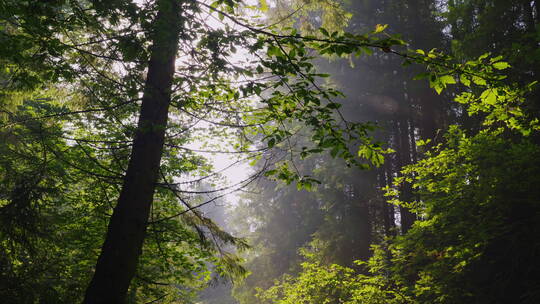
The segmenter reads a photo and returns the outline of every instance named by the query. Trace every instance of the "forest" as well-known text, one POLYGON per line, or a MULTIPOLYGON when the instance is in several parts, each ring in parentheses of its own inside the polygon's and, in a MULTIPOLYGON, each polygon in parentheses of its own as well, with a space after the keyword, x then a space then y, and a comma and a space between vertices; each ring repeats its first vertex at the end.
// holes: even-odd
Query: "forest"
POLYGON ((0 0, 0 302, 8 304, 140 304, 161 303, 206 304, 439 304, 540 303, 540 13, 540 2, 531 0, 0 0))

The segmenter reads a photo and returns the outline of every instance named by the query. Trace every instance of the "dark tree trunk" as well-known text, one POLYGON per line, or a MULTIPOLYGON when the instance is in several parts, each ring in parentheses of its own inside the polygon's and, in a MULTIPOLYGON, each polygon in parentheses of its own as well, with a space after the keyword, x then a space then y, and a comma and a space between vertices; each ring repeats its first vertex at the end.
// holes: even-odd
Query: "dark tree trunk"
MULTIPOLYGON (((342 212, 342 221, 344 237, 343 241, 338 241, 338 245, 335 252, 336 262, 342 265, 354 266, 354 260, 367 260, 371 254, 370 248, 372 236, 371 218, 368 205, 369 195, 365 189, 370 187, 362 187, 361 183, 371 179, 367 174, 357 174, 355 177, 355 182, 345 186, 341 203, 343 207, 342 212)), ((363 273, 366 270, 362 267, 354 267, 363 273)))
MULTIPOLYGON (((380 217, 378 218, 382 218, 382 226, 384 230, 384 236, 390 236, 390 227, 388 203, 385 199, 380 199, 379 202, 380 217)), ((388 156, 382 168, 379 168, 378 173, 378 180, 379 184, 378 184, 380 189, 384 189, 388 185, 386 173, 386 167, 390 160, 388 156)))
POLYGON ((174 72, 179 33, 181 24, 179 0, 160 0, 158 4, 158 12, 155 22, 153 41, 137 130, 134 139, 131 156, 117 204, 110 220, 105 241, 98 259, 94 275, 87 289, 84 301, 87 304, 112 304, 125 303, 126 295, 131 281, 135 274, 139 257, 141 253, 160 165, 168 116, 168 110, 171 97, 171 89, 174 72))
MULTIPOLYGON (((407 118, 403 118, 399 120, 398 132, 399 136, 398 143, 399 141, 398 160, 398 168, 401 170, 403 166, 411 164, 411 150, 409 134, 409 127, 407 118)), ((416 219, 415 215, 406 208, 400 205, 400 209, 401 223, 402 233, 405 234, 409 230, 416 219)), ((410 183, 404 182, 401 187, 400 192, 400 201, 410 202, 413 198, 412 193, 412 188, 410 183)))
POLYGON ((419 118, 420 124, 420 138, 424 140, 430 139, 432 141, 426 145, 426 149, 433 147, 437 142, 442 140, 437 138, 437 132, 438 126, 437 122, 440 118, 440 113, 438 113, 436 108, 441 106, 439 99, 434 90, 426 88, 418 95, 417 101, 421 108, 421 113, 419 118))
MULTIPOLYGON (((394 209, 394 205, 388 203, 383 197, 383 207, 382 211, 383 221, 385 236, 395 236, 395 226, 394 209)), ((388 158, 384 165, 382 175, 384 184, 380 187, 392 186, 392 177, 391 160, 392 159, 388 158)))
POLYGON ((535 18, 533 10, 533 5, 534 5, 531 1, 527 1, 523 3, 522 2, 522 7, 524 16, 524 20, 527 25, 527 31, 530 32, 534 33, 536 26, 535 18))
POLYGON ((409 136, 411 151, 411 155, 412 163, 417 163, 418 159, 418 152, 416 144, 416 140, 415 127, 414 122, 412 118, 408 118, 409 128, 409 136))
MULTIPOLYGON (((356 222, 355 229, 356 230, 353 237, 353 241, 355 244, 355 255, 353 260, 362 260, 366 261, 371 255, 372 232, 372 228, 370 212, 368 204, 370 194, 366 193, 362 193, 361 185, 356 184, 354 187, 354 198, 352 212, 356 222)), ((375 183, 372 187, 376 187, 375 183)))
POLYGON ((540 5, 538 4, 538 0, 535 0, 534 3, 534 9, 536 10, 535 17, 535 18, 534 22, 539 22, 540 20, 540 5))

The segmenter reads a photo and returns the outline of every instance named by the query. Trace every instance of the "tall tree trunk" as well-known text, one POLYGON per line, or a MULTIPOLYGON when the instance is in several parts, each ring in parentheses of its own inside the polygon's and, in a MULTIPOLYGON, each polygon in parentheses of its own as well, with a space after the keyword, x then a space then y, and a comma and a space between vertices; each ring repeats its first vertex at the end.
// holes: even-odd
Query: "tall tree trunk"
POLYGON ((535 21, 533 22, 539 22, 540 20, 540 3, 539 5, 538 0, 535 0, 534 3, 534 9, 536 10, 535 17, 535 21))
MULTIPOLYGON (((383 196, 383 210, 382 208, 384 230, 385 232, 385 236, 395 236, 395 227, 394 206, 386 201, 383 196)), ((383 179, 383 183, 381 187, 392 186, 392 168, 391 164, 394 160, 389 157, 385 163, 383 169, 382 175, 383 179)))
POLYGON ((523 18, 525 23, 527 27, 527 31, 530 32, 534 33, 536 27, 532 3, 531 1, 526 1, 525 3, 521 3, 522 10, 523 14, 523 18))
POLYGON ((421 90, 417 96, 416 101, 421 107, 421 111, 419 119, 420 138, 423 140, 431 139, 431 142, 426 145, 426 148, 430 148, 436 145, 441 139, 437 139, 438 122, 440 122, 441 116, 437 109, 441 104, 438 96, 433 89, 426 88, 421 90))
POLYGON ((94 275, 86 291, 84 304, 112 304, 125 303, 126 295, 131 281, 135 274, 145 235, 156 183, 158 179, 158 175, 163 147, 169 107, 181 21, 180 12, 180 5, 178 0, 158 0, 158 11, 154 26, 154 31, 147 77, 144 90, 137 130, 135 135, 130 159, 118 201, 109 223, 107 234, 98 259, 94 275))
MULTIPOLYGON (((356 223, 354 223, 355 230, 352 241, 354 242, 355 251, 353 260, 367 260, 371 255, 372 231, 371 216, 368 203, 369 201, 369 197, 373 197, 373 193, 366 191, 368 190, 359 183, 363 181, 367 183, 367 182, 375 179, 373 174, 362 174, 368 178, 362 179, 357 175, 356 182, 353 186, 354 195, 352 205, 352 215, 356 223)), ((369 183, 371 189, 375 188, 376 184, 369 183)))
MULTIPOLYGON (((399 125, 397 130, 399 135, 398 166, 400 170, 405 166, 411 164, 411 151, 409 133, 409 129, 408 120, 405 118, 401 118, 399 121, 399 125)), ((399 210, 400 208, 401 223, 402 233, 405 234, 409 230, 416 219, 415 215, 406 208, 400 205, 399 210)), ((407 202, 409 202, 413 199, 412 192, 412 188, 410 184, 404 181, 400 189, 400 200, 407 202)), ((398 175, 402 175, 399 172, 398 175)))
MULTIPOLYGON (((390 236, 390 225, 388 203, 383 199, 379 199, 379 203, 380 217, 378 218, 382 218, 382 223, 384 231, 384 236, 390 236)), ((386 173, 386 167, 390 160, 388 157, 387 157, 383 166, 377 170, 378 176, 378 185, 379 189, 384 189, 388 185, 386 173)))

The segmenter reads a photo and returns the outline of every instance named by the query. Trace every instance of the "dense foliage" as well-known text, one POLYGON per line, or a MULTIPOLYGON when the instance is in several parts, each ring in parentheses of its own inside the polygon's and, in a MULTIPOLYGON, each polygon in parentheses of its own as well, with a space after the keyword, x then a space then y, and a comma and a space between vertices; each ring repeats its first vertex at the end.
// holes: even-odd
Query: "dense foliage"
MULTIPOLYGON (((94 0, 0 1, 0 296, 5 303, 150 303, 195 303, 198 290, 225 277, 240 279, 251 273, 242 283, 237 282, 233 293, 241 303, 536 303, 540 301, 538 250, 540 170, 538 80, 539 4, 535 1, 464 0, 350 1, 320 0, 259 1, 257 7, 237 0, 197 1, 166 0, 146 1, 108 1, 94 0), (250 189, 229 215, 229 224, 254 245, 242 267, 238 251, 248 248, 247 240, 233 236, 206 214, 207 208, 234 190, 250 189), (251 161, 255 174, 228 186, 206 156, 218 153, 238 156, 236 162, 251 161), (500 38, 497 34, 502 24, 507 28, 500 38)), ((204 300, 209 303, 232 302, 219 294, 204 300)))
MULTIPOLYGON (((537 53, 538 31, 537 3, 525 1, 448 1, 448 7, 435 1, 365 1, 344 4, 352 14, 349 29, 353 30, 383 22, 390 24, 389 31, 402 29, 403 38, 413 49, 404 63, 416 62, 419 55, 429 67, 427 72, 412 67, 402 68, 403 58, 393 61, 391 56, 375 54, 363 60, 332 61, 330 65, 319 62, 320 69, 332 71, 332 78, 348 97, 342 101, 348 113, 377 120, 383 128, 377 135, 397 152, 386 156, 384 166, 370 174, 351 174, 328 159, 310 160, 314 165, 311 170, 322 183, 312 195, 288 190, 295 199, 276 199, 273 205, 280 206, 271 222, 262 218, 265 199, 251 198, 241 207, 255 212, 255 242, 262 247, 247 266, 254 273, 235 291, 241 303, 263 302, 276 303, 537 303, 540 286, 536 283, 538 264, 532 259, 538 246, 534 236, 538 228, 538 195, 534 186, 538 181, 538 124, 537 53), (300 230, 288 237, 268 232, 274 227, 282 227, 293 215, 304 223, 316 223, 307 233, 300 230), (293 253, 285 268, 267 267, 267 262, 280 257, 283 252, 293 253), (366 240, 372 243, 370 258, 353 263, 354 252, 364 249, 366 240), (312 217, 313 211, 302 213, 307 207, 326 215, 325 220, 312 217), (409 229, 407 210, 411 210, 416 221, 409 229), (502 22, 508 29, 502 39, 498 34, 502 22), (303 244, 292 248, 287 244, 293 240, 303 244), (380 187, 386 189, 388 197, 375 190, 380 187), (412 82, 411 78, 428 80, 422 83, 412 82), (339 251, 344 248, 349 255, 344 258, 339 251), (347 67, 352 61, 355 66, 352 71, 347 67), (440 49, 428 51, 418 47, 440 49)), ((322 1, 320 6, 306 6, 313 19, 298 18, 296 23, 331 27, 322 16, 333 13, 341 2, 322 1)), ((267 193, 275 193, 275 188, 269 187, 267 193)))
MULTIPOLYGON (((412 202, 403 202, 396 199, 391 203, 408 206, 418 214, 419 218, 407 233, 374 247, 374 256, 367 262, 361 263, 368 269, 369 274, 355 274, 353 269, 337 265, 326 265, 313 258, 315 254, 309 252, 307 261, 302 264, 302 270, 297 277, 286 276, 276 285, 261 293, 260 298, 271 303, 507 303, 535 303, 539 302, 540 290, 537 280, 540 266, 535 257, 538 253, 538 239, 540 207, 537 187, 540 167, 538 146, 525 139, 510 139, 502 135, 502 131, 484 132, 469 138, 458 127, 452 127, 447 136, 446 145, 441 145, 416 164, 406 167, 404 176, 395 182, 400 183, 408 179, 423 200, 412 202)), ((394 190, 389 189, 390 195, 395 196, 394 190)))

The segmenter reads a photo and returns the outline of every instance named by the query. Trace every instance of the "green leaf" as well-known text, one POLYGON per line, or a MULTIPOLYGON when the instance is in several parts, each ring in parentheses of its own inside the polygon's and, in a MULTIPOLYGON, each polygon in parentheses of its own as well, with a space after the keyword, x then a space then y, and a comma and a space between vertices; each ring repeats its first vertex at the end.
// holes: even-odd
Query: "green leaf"
POLYGON ((268 10, 268 5, 266 0, 259 0, 260 8, 261 11, 263 12, 267 12, 268 10))
POLYGON ((275 175, 277 172, 277 170, 275 169, 271 169, 273 170, 269 170, 264 173, 264 176, 268 177, 271 176, 275 175))
POLYGON ((453 76, 449 75, 446 75, 439 77, 439 81, 441 82, 444 87, 448 84, 455 84, 456 82, 453 76))
POLYGON ((494 90, 492 89, 486 89, 481 95, 480 97, 482 101, 483 102, 490 105, 495 105, 497 101, 497 96, 494 90))
POLYGON ((414 80, 419 80, 428 78, 430 75, 430 73, 426 72, 422 73, 420 73, 414 76, 413 79, 414 80))
POLYGON ((319 30, 323 35, 328 37, 329 36, 330 36, 327 30, 321 27, 320 29, 319 27, 319 30))
POLYGON ((464 85, 468 87, 470 87, 471 83, 471 81, 465 74, 461 74, 460 77, 460 82, 464 85))
POLYGON ((427 144, 431 142, 431 139, 423 140, 421 139, 416 141, 416 146, 421 147, 421 146, 425 146, 427 144))
POLYGON ((275 138, 270 138, 268 141, 267 146, 268 144, 268 148, 270 148, 274 147, 276 142, 275 138))
POLYGON ((480 61, 488 57, 490 54, 489 52, 483 54, 477 59, 480 61))
POLYGON ((442 92, 443 88, 442 84, 440 80, 440 79, 435 76, 432 75, 430 78, 430 87, 434 89, 439 94, 442 92))
POLYGON ((336 146, 335 148, 334 146, 330 153, 333 158, 335 158, 339 152, 340 150, 340 148, 336 146))
POLYGON ((373 33, 376 34, 384 31, 388 26, 388 24, 383 25, 379 24, 377 24, 373 33))
POLYGON ((281 50, 277 47, 273 45, 272 45, 268 47, 267 54, 270 57, 274 56, 279 57, 281 54, 281 50))
POLYGON ((472 75, 472 80, 475 84, 479 85, 484 86, 487 84, 485 79, 481 77, 474 75, 473 77, 472 75))
POLYGON ((511 65, 506 62, 497 62, 492 65, 495 69, 502 70, 506 69, 510 67, 510 66, 511 65))

